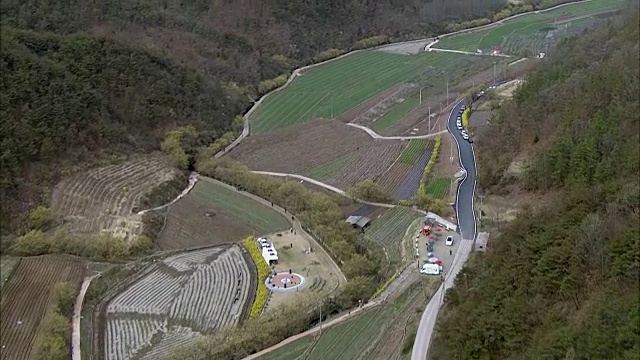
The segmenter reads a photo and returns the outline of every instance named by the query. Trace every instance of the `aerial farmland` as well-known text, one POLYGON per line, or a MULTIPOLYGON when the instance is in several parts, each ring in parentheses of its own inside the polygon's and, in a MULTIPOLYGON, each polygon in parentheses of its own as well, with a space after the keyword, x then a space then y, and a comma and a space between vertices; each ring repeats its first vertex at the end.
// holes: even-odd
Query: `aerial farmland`
POLYGON ((107 305, 104 335, 105 359, 126 360, 135 358, 154 359, 160 354, 183 344, 189 340, 215 330, 235 325, 243 319, 254 295, 255 275, 243 253, 243 249, 237 245, 192 251, 169 257, 156 264, 142 277, 129 287, 110 300, 107 305))

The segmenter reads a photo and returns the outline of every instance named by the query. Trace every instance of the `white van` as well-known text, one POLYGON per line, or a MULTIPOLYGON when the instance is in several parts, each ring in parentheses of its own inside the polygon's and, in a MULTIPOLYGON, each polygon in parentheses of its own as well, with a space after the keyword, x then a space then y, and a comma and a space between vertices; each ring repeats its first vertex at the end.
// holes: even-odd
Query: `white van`
POLYGON ((420 269, 420 273, 430 275, 437 275, 442 273, 442 266, 437 264, 432 264, 428 263, 430 264, 424 264, 421 270, 420 269))

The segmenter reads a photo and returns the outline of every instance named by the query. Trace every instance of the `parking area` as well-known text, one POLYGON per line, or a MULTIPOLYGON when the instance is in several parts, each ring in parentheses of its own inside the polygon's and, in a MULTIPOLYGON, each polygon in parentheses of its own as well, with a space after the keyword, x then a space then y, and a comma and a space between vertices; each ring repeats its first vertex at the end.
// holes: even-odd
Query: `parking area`
MULTIPOLYGON (((442 262, 443 275, 446 274, 451 267, 457 249, 461 241, 460 235, 453 231, 447 231, 447 229, 436 224, 432 227, 429 235, 423 235, 421 226, 420 232, 416 232, 414 235, 414 249, 416 245, 419 262, 419 268, 421 269, 424 264, 429 263, 428 259, 429 259, 428 243, 430 238, 433 239, 433 249, 431 255, 442 262), (450 235, 453 239, 453 244, 449 246, 445 244, 446 240, 450 235)), ((437 275, 423 275, 426 276, 439 276, 437 275)))

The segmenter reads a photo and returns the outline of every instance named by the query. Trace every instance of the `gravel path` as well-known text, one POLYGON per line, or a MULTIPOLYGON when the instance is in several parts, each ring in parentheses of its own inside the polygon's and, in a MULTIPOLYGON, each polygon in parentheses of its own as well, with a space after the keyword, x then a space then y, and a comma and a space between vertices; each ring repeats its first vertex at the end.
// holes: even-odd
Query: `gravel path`
POLYGON ((81 360, 81 329, 82 307, 85 295, 90 284, 93 279, 99 275, 95 275, 84 279, 79 293, 76 299, 74 307, 74 312, 72 322, 72 360, 81 360))

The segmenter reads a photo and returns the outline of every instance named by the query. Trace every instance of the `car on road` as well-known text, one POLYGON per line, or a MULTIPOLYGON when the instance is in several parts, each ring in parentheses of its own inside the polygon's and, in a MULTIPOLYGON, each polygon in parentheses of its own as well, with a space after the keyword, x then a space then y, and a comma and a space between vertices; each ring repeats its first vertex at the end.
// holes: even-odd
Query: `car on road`
POLYGON ((473 143, 473 139, 470 137, 466 140, 470 143, 473 143))
POLYGON ((446 240, 445 241, 445 245, 447 246, 451 246, 453 245, 453 241, 454 241, 452 236, 448 236, 446 240))
POLYGON ((462 111, 465 111, 466 109, 466 105, 463 104, 461 108, 462 111))
POLYGON ((428 275, 437 275, 442 273, 443 268, 441 265, 437 264, 424 264, 421 270, 420 269, 420 273, 428 275))
POLYGON ((469 134, 463 133, 462 132, 462 136, 464 140, 468 140, 471 138, 467 135, 469 134))

